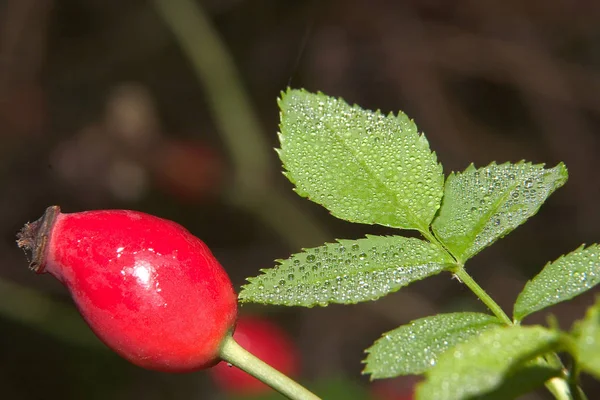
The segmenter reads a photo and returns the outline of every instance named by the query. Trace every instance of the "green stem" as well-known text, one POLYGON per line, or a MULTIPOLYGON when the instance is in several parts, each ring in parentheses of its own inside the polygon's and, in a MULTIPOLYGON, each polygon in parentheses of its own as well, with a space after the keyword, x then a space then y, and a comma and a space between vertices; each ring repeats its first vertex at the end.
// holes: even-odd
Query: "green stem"
POLYGON ((428 240, 432 243, 437 245, 442 248, 444 248, 444 247, 438 239, 433 235, 429 229, 419 229, 419 232, 428 240))
MULTIPOLYGON (((471 276, 466 271, 461 263, 457 261, 457 268, 453 273, 489 308, 496 317, 503 321, 506 325, 510 326, 514 323, 503 310, 471 276)), ((572 385, 563 378, 554 378, 545 382, 545 386, 553 395, 558 400, 581 400, 585 399, 585 395, 576 385, 572 385)), ((427 229, 421 229, 420 232, 426 239, 435 244, 448 251, 443 244, 436 238, 434 234, 427 229)), ((564 366, 556 353, 551 353, 548 360, 544 361, 555 368, 564 370, 564 366)))
POLYGON ((290 399, 297 400, 320 400, 320 398, 287 376, 278 371, 247 351, 236 342, 230 334, 224 341, 220 351, 220 355, 223 360, 239 368, 260 380, 290 399))
POLYGON ((490 297, 484 289, 480 287, 478 283, 468 274, 462 265, 459 265, 457 270, 452 272, 486 305, 491 311, 494 315, 508 325, 513 325, 513 322, 511 320, 498 304, 490 297))
MULTIPOLYGON (((508 325, 513 325, 512 321, 502 309, 472 277, 468 274, 464 268, 464 266, 457 261, 457 270, 452 271, 458 279, 459 279, 488 307, 496 317, 508 325)), ((419 231, 426 239, 444 249, 447 250, 439 240, 427 228, 419 231)))
POLYGON ((258 119, 251 105, 251 101, 243 87, 242 80, 233 60, 221 38, 198 3, 192 0, 155 0, 156 9, 176 38, 184 53, 191 63, 195 73, 204 87, 208 102, 227 148, 230 153, 236 178, 244 182, 252 182, 263 179, 268 172, 269 146, 264 136, 258 119))
MULTIPOLYGON (((555 377, 544 383, 549 392, 558 400, 570 400, 581 399, 577 397, 577 393, 572 390, 573 389, 567 380, 563 377, 555 377)), ((565 368, 559 356, 555 353, 550 353, 544 357, 544 361, 553 368, 559 369, 564 371, 565 368)))
POLYGON ((583 391, 580 386, 576 385, 569 385, 572 394, 573 400, 588 400, 587 396, 586 395, 583 391))
MULTIPOLYGON (((462 265, 459 265, 459 267, 454 273, 493 313, 498 318, 508 325, 513 325, 513 323, 507 315, 501 308, 487 293, 484 289, 480 287, 466 271, 462 265)), ((563 378, 554 378, 545 382, 545 386, 553 395, 558 400, 574 400, 568 384, 563 378)), ((557 368, 564 369, 562 363, 556 354, 552 353, 548 362, 552 366, 557 368)))
POLYGON ((229 53, 225 44, 198 3, 190 0, 154 0, 157 11, 171 30, 182 50, 189 60, 197 77, 205 91, 209 105, 233 164, 234 176, 232 187, 225 194, 227 201, 237 207, 247 210, 266 225, 273 229, 293 248, 305 247, 311 243, 321 244, 331 237, 317 220, 299 209, 295 202, 272 185, 269 180, 270 170, 269 166, 270 146, 264 136, 257 116, 235 65, 233 58, 229 53))
MULTIPOLYGON (((458 279, 462 282, 487 306, 497 318, 501 320, 508 325, 513 325, 512 321, 502 309, 487 293, 466 271, 461 263, 457 261, 457 270, 452 271, 458 279)), ((448 251, 438 239, 428 229, 424 229, 419 231, 429 241, 448 251)))
MULTIPOLYGON (((498 318, 508 325, 513 325, 513 323, 507 315, 501 308, 487 293, 484 289, 480 287, 466 271, 462 265, 459 265, 459 268, 454 272, 455 274, 494 314, 498 318)), ((563 378, 554 378, 545 382, 545 386, 553 395, 558 400, 573 400, 573 396, 568 384, 563 378)), ((551 366, 561 369, 565 368, 556 353, 551 353, 548 362, 551 366)))
POLYGON ((575 398, 571 395, 571 391, 566 381, 562 378, 557 377, 549 380, 544 383, 548 391, 558 400, 572 400, 575 398))
MULTIPOLYGON (((569 369, 566 383, 568 386, 573 400, 587 400, 587 397, 583 391, 580 386, 579 378, 580 374, 580 366, 577 359, 573 357, 571 366, 569 369)), ((574 348, 573 338, 569 335, 565 335, 563 340, 567 342, 567 348, 574 348)), ((563 365, 559 357, 555 354, 553 354, 554 358, 559 362, 561 367, 563 365)), ((575 353, 572 351, 568 351, 572 354, 575 353)))

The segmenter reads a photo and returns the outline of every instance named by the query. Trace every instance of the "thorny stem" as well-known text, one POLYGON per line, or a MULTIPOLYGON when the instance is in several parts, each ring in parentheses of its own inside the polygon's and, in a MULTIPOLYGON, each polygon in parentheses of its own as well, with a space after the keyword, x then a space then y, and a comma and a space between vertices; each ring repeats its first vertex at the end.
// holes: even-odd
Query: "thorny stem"
POLYGON ((321 400, 317 396, 287 376, 278 371, 247 351, 236 342, 230 334, 224 341, 221 348, 220 355, 223 360, 239 368, 260 380, 290 399, 295 400, 321 400))

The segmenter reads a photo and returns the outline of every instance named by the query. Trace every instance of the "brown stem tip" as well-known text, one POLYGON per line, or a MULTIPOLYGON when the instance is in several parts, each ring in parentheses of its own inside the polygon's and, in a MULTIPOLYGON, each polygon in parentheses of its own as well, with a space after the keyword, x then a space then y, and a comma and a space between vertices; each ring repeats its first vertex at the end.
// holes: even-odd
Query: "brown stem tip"
POLYGON ((49 206, 46 210, 43 216, 39 219, 24 226, 17 235, 17 243, 20 248, 24 249, 29 262, 29 268, 37 273, 44 273, 46 253, 46 247, 56 218, 60 213, 60 206, 49 206))

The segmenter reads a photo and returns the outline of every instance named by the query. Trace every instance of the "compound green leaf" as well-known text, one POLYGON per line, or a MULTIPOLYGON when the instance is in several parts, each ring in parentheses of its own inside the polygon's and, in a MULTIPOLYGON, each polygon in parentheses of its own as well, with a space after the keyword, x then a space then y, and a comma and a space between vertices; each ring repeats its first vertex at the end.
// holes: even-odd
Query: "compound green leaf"
POLYGON ((593 375, 600 380, 600 301, 597 301, 595 305, 589 308, 585 318, 577 324, 576 333, 575 335, 577 339, 576 350, 577 354, 575 356, 583 370, 593 375))
POLYGON ((595 244, 586 248, 582 246, 570 253, 559 258, 553 262, 547 264, 539 274, 527 283, 525 287, 518 297, 514 307, 514 318, 519 321, 528 315, 558 303, 572 298, 596 286, 600 281, 600 246, 595 244))
POLYGON ((440 356, 436 365, 426 372, 427 379, 417 387, 417 400, 454 400, 487 398, 500 399, 511 399, 533 388, 532 386, 540 385, 551 376, 557 376, 561 372, 530 362, 539 356, 560 347, 560 333, 538 326, 528 327, 512 326, 490 329, 459 344, 440 356), (525 372, 529 379, 521 381, 514 378, 525 372), (523 387, 514 387, 520 383, 523 387), (535 383, 529 380, 536 379, 535 383), (512 384, 506 385, 509 380, 512 384))
POLYGON ((415 320, 408 324, 386 333, 367 350, 366 366, 363 372, 370 374, 372 379, 390 378, 400 375, 416 375, 421 374, 436 364, 438 357, 455 345, 464 341, 488 329, 503 324, 495 317, 487 314, 470 312, 440 314, 415 320))
POLYGON ((291 306, 324 306, 330 303, 351 304, 376 299, 394 291, 413 282, 438 273, 454 266, 454 261, 445 251, 430 243, 416 238, 370 236, 364 239, 352 240, 340 240, 336 243, 308 249, 285 260, 279 260, 280 265, 270 269, 264 269, 262 275, 248 279, 249 283, 242 287, 239 297, 239 301, 291 306))
POLYGON ((498 239, 506 235, 536 213, 549 195, 566 182, 568 176, 565 166, 561 163, 550 169, 544 169, 542 165, 521 162, 516 164, 507 163, 499 165, 492 163, 486 167, 477 169, 471 164, 463 173, 452 173, 446 180, 443 202, 438 216, 433 222, 432 227, 436 235, 456 258, 462 263, 498 239))
POLYGON ((285 174, 294 185, 298 194, 324 206, 335 216, 347 221, 426 231, 440 205, 443 189, 443 172, 435 154, 431 152, 426 138, 418 133, 416 126, 404 113, 385 115, 348 105, 343 100, 299 90, 287 90, 278 102, 281 110, 280 138, 281 148, 277 151, 286 170, 285 174))

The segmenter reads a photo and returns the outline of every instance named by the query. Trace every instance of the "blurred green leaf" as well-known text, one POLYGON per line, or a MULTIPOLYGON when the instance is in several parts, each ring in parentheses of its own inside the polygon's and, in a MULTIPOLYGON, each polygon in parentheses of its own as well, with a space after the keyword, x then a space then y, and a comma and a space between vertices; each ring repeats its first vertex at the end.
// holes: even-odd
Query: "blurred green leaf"
POLYGON ((286 170, 285 174, 295 186, 298 194, 324 206, 336 217, 353 222, 384 225, 398 228, 426 230, 439 207, 443 191, 443 172, 435 154, 431 152, 426 138, 418 133, 416 125, 403 113, 388 116, 349 105, 342 100, 301 90, 287 90, 278 102, 281 110, 280 138, 281 148, 278 152, 286 170))
POLYGON ((400 375, 416 375, 421 374, 436 364, 438 357, 451 347, 461 342, 492 327, 496 327, 502 324, 496 317, 487 314, 468 312, 458 313, 440 314, 419 319, 386 333, 367 350, 368 355, 365 361, 366 365, 364 372, 370 374, 372 379, 377 379, 393 377, 400 375))
POLYGON ((107 350, 106 346, 94 335, 77 311, 75 307, 56 300, 37 291, 0 278, 0 315, 41 331, 57 339, 67 343, 107 350))
POLYGON ((546 365, 532 364, 525 365, 511 374, 506 375, 498 388, 486 393, 468 397, 469 400, 504 400, 515 399, 540 387, 548 380, 561 375, 561 371, 546 365))
POLYGON ((261 270, 264 274, 248 279, 249 283, 242 287, 239 297, 239 301, 292 306, 324 306, 330 303, 352 304, 381 297, 413 282, 438 273, 453 266, 454 261, 449 254, 435 245, 419 239, 396 236, 387 237, 377 236, 368 236, 367 238, 355 240, 340 240, 335 243, 305 250, 301 253, 292 255, 288 260, 277 260, 281 264, 273 268, 261 270))
POLYGON ((306 385, 310 390, 324 400, 374 400, 370 396, 365 386, 358 384, 354 378, 353 380, 343 377, 333 377, 326 379, 322 379, 312 384, 306 385))
POLYGON ((600 298, 593 307, 589 308, 584 319, 577 324, 575 336, 576 338, 576 352, 575 356, 583 370, 593 375, 600 380, 600 298))
POLYGON ((417 389, 417 400, 454 400, 487 398, 483 395, 488 395, 494 399, 511 399, 541 384, 551 376, 558 376, 560 370, 550 370, 548 366, 531 363, 536 357, 559 348, 560 333, 538 326, 531 327, 511 326, 490 329, 459 344, 440 356, 436 365, 425 373, 427 378, 417 389), (521 372, 526 373, 534 382, 528 380, 520 381, 518 376, 521 372), (510 379, 511 385, 505 385, 510 379), (522 387, 514 386, 520 383, 522 387))
POLYGON ((483 168, 476 169, 472 164, 462 173, 452 173, 447 177, 442 205, 438 216, 433 222, 432 227, 436 235, 456 258, 462 263, 498 239, 509 233, 536 213, 549 195, 566 182, 568 175, 565 166, 561 163, 550 169, 544 169, 542 165, 521 162, 516 164, 507 163, 499 165, 493 163, 483 168))
POLYGON ((596 286, 600 281, 600 246, 595 244, 586 248, 582 246, 570 253, 559 258, 553 262, 547 264, 539 274, 527 283, 525 287, 518 297, 514 307, 514 318, 519 321, 528 315, 558 303, 572 298, 596 286))

